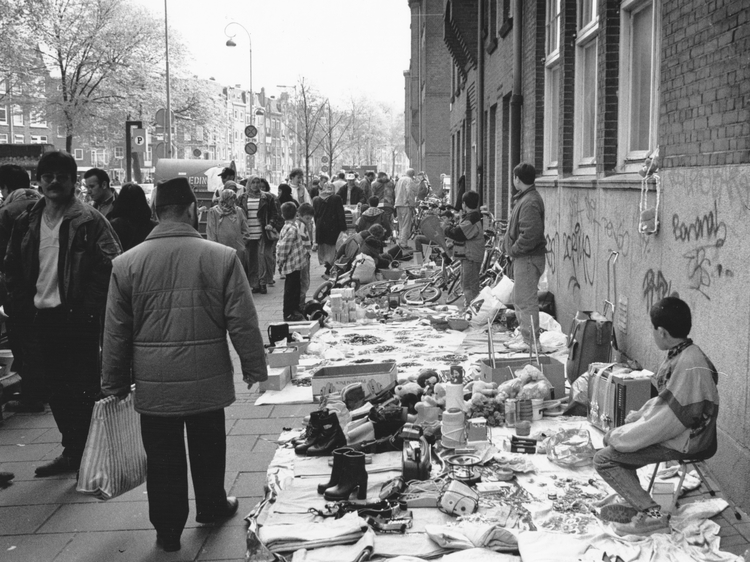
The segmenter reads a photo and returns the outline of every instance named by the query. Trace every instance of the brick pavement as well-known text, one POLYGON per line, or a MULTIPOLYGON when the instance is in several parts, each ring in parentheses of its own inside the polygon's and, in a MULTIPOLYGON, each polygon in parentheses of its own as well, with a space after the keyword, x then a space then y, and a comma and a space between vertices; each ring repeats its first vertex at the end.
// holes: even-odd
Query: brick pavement
MULTIPOLYGON (((266 468, 275 451, 274 441, 282 427, 299 426, 302 417, 313 408, 308 405, 253 406, 259 393, 246 390, 244 383, 237 382, 237 402, 226 409, 227 449, 226 487, 229 494, 240 497, 240 513, 219 527, 199 526, 194 521, 195 508, 191 486, 190 517, 182 537, 182 551, 168 554, 155 547, 155 533, 149 522, 145 485, 109 502, 103 502, 76 492, 73 475, 40 479, 34 477, 34 467, 60 454, 59 436, 50 410, 42 414, 10 414, 0 425, 0 471, 12 471, 17 475, 13 484, 0 491, 0 557, 3 561, 36 562, 167 561, 243 561, 245 529, 243 517, 263 495, 266 468)), ((715 520, 721 524, 722 548, 740 555, 750 547, 750 519, 746 516, 739 522, 728 509, 715 520)), ((263 334, 269 322, 281 320, 283 281, 278 281, 266 295, 254 295, 263 334)), ((322 269, 314 263, 311 282, 313 289, 320 285, 322 269)), ((232 354, 238 368, 237 356, 232 354)))

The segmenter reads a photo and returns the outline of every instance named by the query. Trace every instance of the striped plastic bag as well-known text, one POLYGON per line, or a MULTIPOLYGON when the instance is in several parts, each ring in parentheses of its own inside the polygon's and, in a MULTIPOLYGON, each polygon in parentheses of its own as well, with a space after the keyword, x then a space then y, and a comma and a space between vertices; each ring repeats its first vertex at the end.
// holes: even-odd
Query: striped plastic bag
POLYGON ((119 400, 112 395, 95 403, 88 436, 80 467, 77 492, 93 495, 102 500, 107 500, 123 494, 142 484, 146 479, 146 457, 140 430, 140 419, 134 408, 134 395, 132 391, 126 398, 119 400))

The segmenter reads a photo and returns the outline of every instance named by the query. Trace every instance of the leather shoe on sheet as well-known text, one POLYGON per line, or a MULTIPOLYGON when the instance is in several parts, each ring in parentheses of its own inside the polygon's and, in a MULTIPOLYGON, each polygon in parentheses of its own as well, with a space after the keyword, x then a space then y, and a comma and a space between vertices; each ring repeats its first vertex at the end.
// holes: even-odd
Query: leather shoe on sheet
POLYGON ((635 535, 642 536, 646 536, 658 533, 671 534, 670 519, 670 515, 664 515, 657 517, 652 517, 643 512, 639 512, 627 523, 613 523, 613 527, 617 535, 622 536, 635 535))
POLYGON ((159 547, 166 552, 173 552, 181 550, 180 537, 169 536, 157 534, 156 542, 158 547, 159 547))
POLYGON ((37 477, 44 477, 71 472, 74 472, 78 470, 80 466, 80 460, 74 460, 68 457, 61 455, 45 465, 42 465, 36 468, 35 473, 37 477))
POLYGON ((226 500, 226 504, 224 510, 214 514, 200 514, 196 515, 196 522, 203 524, 215 523, 232 517, 238 511, 239 502, 236 497, 228 496, 226 500))

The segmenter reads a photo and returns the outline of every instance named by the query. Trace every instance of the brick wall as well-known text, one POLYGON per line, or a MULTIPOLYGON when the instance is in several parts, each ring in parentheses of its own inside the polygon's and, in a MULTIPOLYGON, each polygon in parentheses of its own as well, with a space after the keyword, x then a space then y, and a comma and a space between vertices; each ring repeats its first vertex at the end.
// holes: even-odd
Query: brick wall
POLYGON ((575 44, 577 7, 576 2, 562 2, 560 19, 561 35, 560 51, 561 67, 560 105, 558 155, 558 176, 563 177, 571 176, 573 169, 574 141, 575 75, 575 44))
POLYGON ((722 165, 750 162, 750 66, 747 61, 750 50, 750 8, 745 0, 664 0, 662 14, 664 36, 662 42, 660 128, 661 155, 664 167, 722 165))
POLYGON ((617 150, 619 69, 620 59, 620 12, 618 3, 605 0, 599 0, 598 10, 601 30, 599 37, 597 63, 598 67, 597 104, 597 154, 596 165, 597 173, 607 175, 614 173, 617 166, 617 150))

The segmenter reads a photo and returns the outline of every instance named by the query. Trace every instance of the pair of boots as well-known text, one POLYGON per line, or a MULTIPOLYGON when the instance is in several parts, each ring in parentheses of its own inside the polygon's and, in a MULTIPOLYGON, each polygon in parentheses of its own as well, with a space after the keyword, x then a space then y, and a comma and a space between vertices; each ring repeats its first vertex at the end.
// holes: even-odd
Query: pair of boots
POLYGON ((336 449, 346 445, 346 437, 339 423, 339 419, 335 412, 329 411, 328 409, 315 411, 310 414, 310 419, 305 433, 299 438, 292 441, 295 448, 295 453, 302 456, 321 456, 330 455, 336 449))
POLYGON ((333 465, 330 479, 327 483, 319 484, 317 490, 319 494, 323 494, 326 501, 337 501, 348 500, 350 495, 357 489, 357 499, 362 500, 366 499, 368 476, 365 466, 365 453, 353 449, 349 447, 342 447, 333 451, 333 465))

